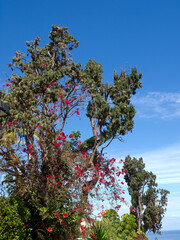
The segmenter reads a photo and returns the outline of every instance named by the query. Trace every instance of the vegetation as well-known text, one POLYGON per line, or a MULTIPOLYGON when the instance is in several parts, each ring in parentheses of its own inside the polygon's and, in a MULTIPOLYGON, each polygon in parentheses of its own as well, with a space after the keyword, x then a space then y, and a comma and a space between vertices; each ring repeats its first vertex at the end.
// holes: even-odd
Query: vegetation
POLYGON ((125 173, 124 178, 128 186, 128 190, 131 197, 131 209, 135 209, 130 212, 136 216, 137 228, 145 232, 149 231, 153 231, 155 233, 159 233, 162 226, 162 220, 164 216, 166 209, 168 199, 167 198, 169 191, 162 189, 157 188, 158 184, 156 182, 156 176, 151 172, 145 171, 145 165, 142 158, 137 159, 126 156, 125 161, 123 168, 129 170, 125 173))
MULTIPOLYGON (((9 105, 11 115, 8 123, 3 133, 5 138, 0 140, 0 170, 4 175, 3 182, 8 190, 8 198, 19 204, 19 198, 22 202, 22 206, 27 210, 27 218, 22 220, 16 205, 11 205, 16 211, 18 220, 15 224, 21 229, 23 223, 27 226, 22 234, 28 233, 25 238, 23 234, 20 239, 28 239, 29 233, 32 240, 41 239, 73 239, 81 234, 85 235, 86 228, 80 225, 82 218, 89 222, 93 206, 89 199, 104 200, 104 196, 110 197, 113 203, 124 201, 121 197, 122 190, 116 179, 122 173, 118 167, 114 166, 115 159, 107 159, 103 154, 104 149, 116 138, 120 138, 133 129, 133 118, 136 112, 131 102, 131 98, 141 86, 141 74, 133 67, 130 73, 122 71, 119 75, 116 71, 113 76, 114 81, 112 85, 103 83, 102 70, 101 64, 90 59, 83 70, 80 63, 75 63, 71 57, 71 51, 78 47, 78 41, 68 32, 67 28, 53 26, 49 36, 51 42, 40 48, 40 38, 36 37, 34 41, 26 42, 27 48, 27 55, 17 50, 9 66, 12 70, 12 76, 5 85, 6 89, 0 93, 3 101, 9 105), (83 113, 88 117, 91 125, 92 135, 80 142, 80 132, 64 133, 67 122, 83 113), (105 193, 99 190, 103 184, 105 193), (82 110, 86 105, 86 111, 82 110)), ((2 118, 0 123, 4 124, 2 118)))
POLYGON ((101 222, 106 230, 108 238, 108 239, 115 240, 134 240, 137 235, 136 229, 137 227, 135 216, 134 216, 131 214, 123 214, 120 218, 119 216, 115 210, 113 209, 108 209, 110 210, 106 210, 101 222), (115 211, 116 212, 116 216, 115 213, 115 211))

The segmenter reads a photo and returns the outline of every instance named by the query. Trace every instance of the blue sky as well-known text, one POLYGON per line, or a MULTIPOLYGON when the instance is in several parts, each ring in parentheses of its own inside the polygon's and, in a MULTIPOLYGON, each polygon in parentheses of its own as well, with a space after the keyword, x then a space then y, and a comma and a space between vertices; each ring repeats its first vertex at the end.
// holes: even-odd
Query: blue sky
MULTIPOLYGON (((79 48, 73 52, 73 59, 77 62, 82 62, 83 67, 89 59, 94 59, 102 64, 104 81, 112 82, 112 76, 115 68, 119 73, 124 66, 131 67, 137 66, 138 70, 143 73, 143 88, 138 91, 137 95, 132 98, 137 112, 135 119, 135 124, 133 132, 125 137, 123 144, 116 141, 107 149, 107 154, 114 157, 122 158, 129 154, 133 157, 143 157, 147 170, 152 171, 156 174, 159 187, 165 188, 171 191, 169 198, 168 209, 163 222, 163 230, 176 229, 180 229, 180 126, 180 76, 178 71, 180 63, 180 33, 179 29, 180 23, 180 0, 174 0, 170 1, 162 0, 153 0, 149 1, 141 0, 128 0, 124 1, 120 0, 114 0, 110 1, 104 0, 91 0, 87 1, 77 0, 69 0, 65 1, 57 0, 45 1, 0 0, 0 31, 1 35, 0 40, 1 49, 0 60, 0 78, 6 78, 5 74, 10 75, 11 73, 7 66, 13 56, 15 50, 25 51, 25 42, 34 39, 37 35, 41 37, 42 41, 42 45, 48 42, 48 34, 51 29, 51 24, 56 24, 60 26, 67 26, 70 33, 76 37, 80 43, 79 48)), ((79 124, 79 119, 77 119, 77 130, 81 130, 84 137, 86 136, 87 128, 85 120, 79 124)), ((128 211, 124 206, 120 212, 128 211)))

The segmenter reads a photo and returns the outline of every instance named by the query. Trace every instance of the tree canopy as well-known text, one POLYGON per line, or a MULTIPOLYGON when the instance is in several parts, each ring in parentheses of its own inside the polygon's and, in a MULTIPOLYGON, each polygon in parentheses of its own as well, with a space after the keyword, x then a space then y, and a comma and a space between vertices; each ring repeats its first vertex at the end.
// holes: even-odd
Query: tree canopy
MULTIPOLYGON (((89 60, 83 70, 81 63, 75 63, 72 58, 71 51, 78 47, 78 41, 69 33, 67 28, 53 25, 49 36, 50 42, 44 46, 40 47, 40 38, 36 37, 34 41, 26 42, 27 54, 17 51, 8 66, 12 69, 12 75, 5 85, 5 90, 1 91, 2 100, 10 107, 10 114, 9 121, 3 134, 8 139, 10 133, 14 138, 7 141, 1 138, 0 155, 0 171, 5 174, 4 182, 8 184, 9 196, 24 198, 24 205, 30 209, 32 221, 28 220, 26 226, 32 230, 32 239, 53 239, 73 237, 75 230, 80 231, 84 234, 86 230, 82 227, 78 230, 82 217, 89 219, 92 208, 89 197, 103 200, 104 193, 98 195, 99 186, 104 184, 104 189, 111 195, 111 199, 120 202, 122 190, 115 178, 121 174, 119 168, 112 167, 115 160, 106 158, 103 154, 103 150, 116 138, 120 138, 133 129, 133 118, 135 114, 135 109, 131 102, 131 98, 141 86, 140 80, 142 75, 133 67, 129 73, 123 71, 119 74, 115 71, 113 76, 114 84, 103 83, 102 71, 102 65, 94 60, 89 60), (84 113, 88 117, 93 134, 84 141, 80 141, 80 132, 64 133, 65 125, 70 117, 77 116, 84 113), (86 111, 82 110, 85 105, 86 111)), ((3 124, 3 119, 0 120, 3 124)))
POLYGON ((125 172, 124 178, 128 186, 128 190, 131 197, 131 209, 135 209, 131 213, 135 215, 137 223, 137 228, 145 232, 150 231, 159 233, 162 226, 162 220, 164 216, 166 209, 168 199, 167 198, 169 191, 162 189, 157 188, 158 184, 156 182, 156 176, 151 172, 145 171, 145 165, 142 158, 137 159, 126 156, 124 165, 122 169, 127 169, 126 174, 125 172))

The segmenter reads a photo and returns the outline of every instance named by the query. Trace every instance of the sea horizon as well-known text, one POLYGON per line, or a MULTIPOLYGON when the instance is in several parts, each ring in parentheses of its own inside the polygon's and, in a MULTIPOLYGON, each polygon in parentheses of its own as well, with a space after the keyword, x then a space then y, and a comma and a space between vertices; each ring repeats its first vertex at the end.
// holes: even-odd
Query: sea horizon
POLYGON ((146 235, 149 239, 150 240, 180 240, 180 229, 176 230, 163 230, 161 231, 161 235, 159 234, 155 234, 152 232, 147 233, 146 235))

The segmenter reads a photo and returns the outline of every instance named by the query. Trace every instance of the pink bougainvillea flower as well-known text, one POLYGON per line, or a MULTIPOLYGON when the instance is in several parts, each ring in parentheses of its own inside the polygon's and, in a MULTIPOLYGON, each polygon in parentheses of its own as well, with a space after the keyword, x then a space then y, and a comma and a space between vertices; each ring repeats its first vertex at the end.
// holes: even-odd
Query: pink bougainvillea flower
POLYGON ((65 103, 71 106, 72 106, 72 105, 69 100, 65 100, 65 103))
POLYGON ((52 232, 53 228, 52 230, 52 227, 49 227, 48 230, 48 232, 52 232))
POLYGON ((115 209, 117 212, 120 208, 120 206, 116 206, 115 209))
POLYGON ((76 165, 75 170, 80 171, 82 171, 82 169, 77 166, 76 165))
POLYGON ((69 87, 68 83, 67 85, 66 83, 66 87, 69 87))
POLYGON ((64 213, 63 216, 65 218, 69 217, 68 216, 67 213, 64 213))
POLYGON ((41 125, 38 124, 35 128, 40 128, 41 129, 42 128, 41 125))
POLYGON ((104 183, 104 181, 101 177, 100 182, 100 183, 104 183))
POLYGON ((77 207, 74 207, 73 211, 76 212, 77 211, 77 207))
POLYGON ((70 240, 74 240, 74 238, 69 238, 71 239, 67 239, 70 240))
POLYGON ((83 176, 86 175, 82 172, 79 172, 78 171, 77 176, 83 176))
POLYGON ((125 182, 121 182, 122 186, 124 183, 125 182))
POLYGON ((53 82, 52 81, 51 86, 54 86, 56 84, 53 82))
POLYGON ((100 173, 100 176, 103 177, 105 175, 102 173, 100 173))
POLYGON ((15 120, 14 119, 12 123, 15 125, 19 123, 15 120))
POLYGON ((56 178, 51 175, 48 176, 49 180, 52 180, 56 178))
POLYGON ((8 126, 11 126, 12 124, 12 122, 7 123, 8 126))
POLYGON ((112 163, 113 163, 117 160, 114 158, 113 158, 109 161, 112 163))
POLYGON ((47 63, 45 63, 44 62, 43 67, 47 65, 47 63))
POLYGON ((54 146, 56 146, 56 148, 61 146, 61 143, 58 143, 54 146))
POLYGON ((78 114, 76 115, 80 115, 79 109, 78 109, 74 112, 78 114))
POLYGON ((72 138, 74 136, 71 134, 70 133, 69 138, 72 138))

